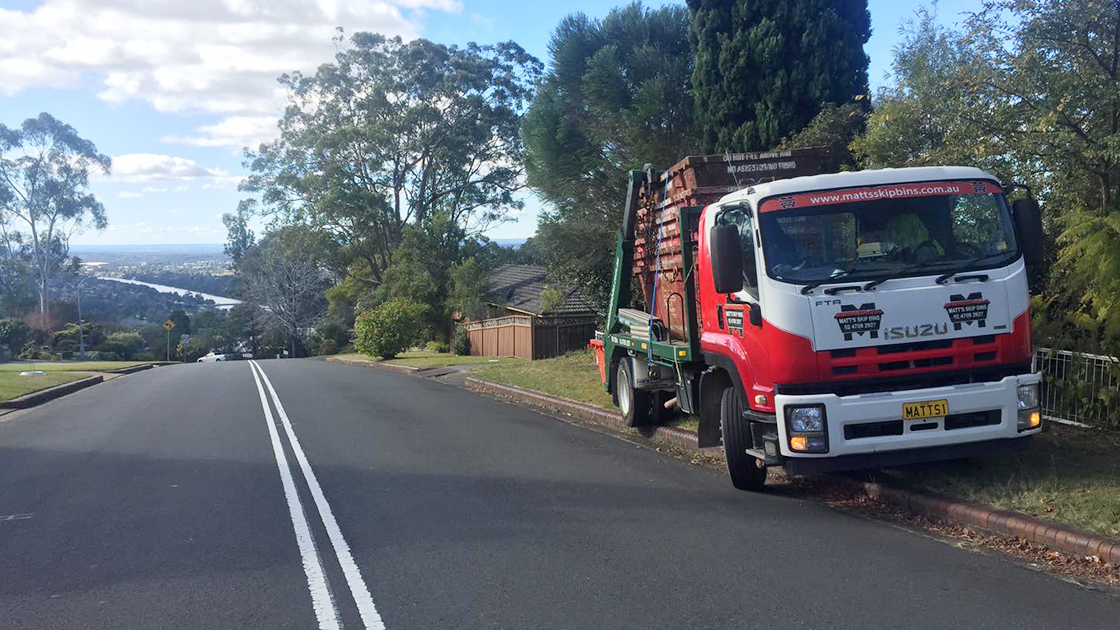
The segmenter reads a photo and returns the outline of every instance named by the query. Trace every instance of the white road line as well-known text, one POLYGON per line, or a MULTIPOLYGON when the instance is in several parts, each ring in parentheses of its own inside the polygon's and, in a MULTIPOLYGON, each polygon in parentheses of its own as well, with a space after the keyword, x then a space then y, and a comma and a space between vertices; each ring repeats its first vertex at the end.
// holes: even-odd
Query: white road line
POLYGON ((259 394, 290 514, 315 613, 321 630, 340 630, 341 626, 335 606, 332 600, 323 568, 290 470, 266 395, 256 371, 251 369, 259 394))
POLYGON ((368 588, 353 558, 349 547, 345 539, 313 471, 296 436, 283 406, 268 377, 256 361, 250 361, 251 365, 255 366, 269 391, 287 435, 295 457, 302 471, 337 557, 366 629, 371 630, 384 630, 385 626, 375 606, 368 588))

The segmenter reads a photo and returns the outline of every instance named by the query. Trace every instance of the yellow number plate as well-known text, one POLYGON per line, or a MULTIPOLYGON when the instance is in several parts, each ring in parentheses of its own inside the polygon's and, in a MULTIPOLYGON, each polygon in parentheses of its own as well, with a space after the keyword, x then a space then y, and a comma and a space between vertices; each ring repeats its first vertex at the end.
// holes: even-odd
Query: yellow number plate
POLYGON ((919 419, 938 417, 942 417, 948 415, 948 403, 946 399, 908 403, 904 403, 902 407, 902 416, 904 420, 919 419))

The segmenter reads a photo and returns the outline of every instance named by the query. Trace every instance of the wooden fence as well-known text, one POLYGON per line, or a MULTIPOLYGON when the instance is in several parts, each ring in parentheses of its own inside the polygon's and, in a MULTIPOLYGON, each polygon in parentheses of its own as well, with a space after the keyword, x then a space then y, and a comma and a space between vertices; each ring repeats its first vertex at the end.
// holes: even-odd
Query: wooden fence
POLYGON ((593 316, 579 317, 537 317, 526 315, 508 315, 464 324, 470 337, 471 356, 512 356, 527 359, 540 359, 558 356, 572 350, 585 348, 595 332, 595 321, 593 316))

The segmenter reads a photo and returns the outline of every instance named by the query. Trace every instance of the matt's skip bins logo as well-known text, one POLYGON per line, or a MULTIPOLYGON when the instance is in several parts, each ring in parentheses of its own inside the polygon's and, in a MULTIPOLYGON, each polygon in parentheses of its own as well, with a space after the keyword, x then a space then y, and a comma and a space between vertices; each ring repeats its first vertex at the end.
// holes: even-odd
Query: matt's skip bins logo
POLYGON ((990 300, 984 298, 981 292, 974 292, 966 296, 959 294, 951 294, 950 301, 943 304, 956 331, 960 331, 963 325, 975 323, 978 328, 985 328, 990 300))
POLYGON ((866 333, 869 338, 874 339, 878 338, 878 333, 881 322, 883 311, 877 308, 874 302, 862 304, 858 307, 854 305, 841 305, 841 311, 834 316, 846 341, 851 341, 854 334, 862 335, 866 333))

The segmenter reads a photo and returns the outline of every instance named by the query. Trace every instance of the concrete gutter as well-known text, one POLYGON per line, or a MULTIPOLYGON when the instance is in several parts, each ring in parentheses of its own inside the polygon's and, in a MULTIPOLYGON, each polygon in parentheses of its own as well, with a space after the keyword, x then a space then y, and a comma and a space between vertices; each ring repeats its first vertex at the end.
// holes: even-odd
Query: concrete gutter
POLYGON ((384 361, 373 361, 349 359, 330 356, 325 360, 351 365, 384 369, 404 373, 413 374, 419 372, 420 368, 410 366, 394 364, 384 361))
MULTIPOLYGON (((1078 556, 1098 556, 1102 562, 1120 565, 1120 542, 1074 528, 1065 524, 1041 520, 1024 514, 995 508, 967 500, 879 481, 864 481, 843 475, 829 475, 830 480, 850 490, 893 505, 913 514, 943 520, 1005 536, 1013 536, 1078 556)), ((627 429, 620 413, 570 400, 470 376, 465 379, 466 387, 524 405, 565 414, 588 421, 613 425, 627 429)), ((674 446, 700 454, 722 456, 722 449, 699 449, 695 432, 672 427, 654 427, 638 432, 651 439, 670 443, 674 446)))
POLYGON ((111 370, 108 371, 108 373, 119 375, 124 375, 133 373, 153 368, 154 364, 146 364, 142 365, 133 366, 111 370))
POLYGON ((0 409, 22 409, 32 407, 97 384, 103 382, 104 378, 102 375, 96 375, 35 392, 7 401, 0 401, 0 409))

